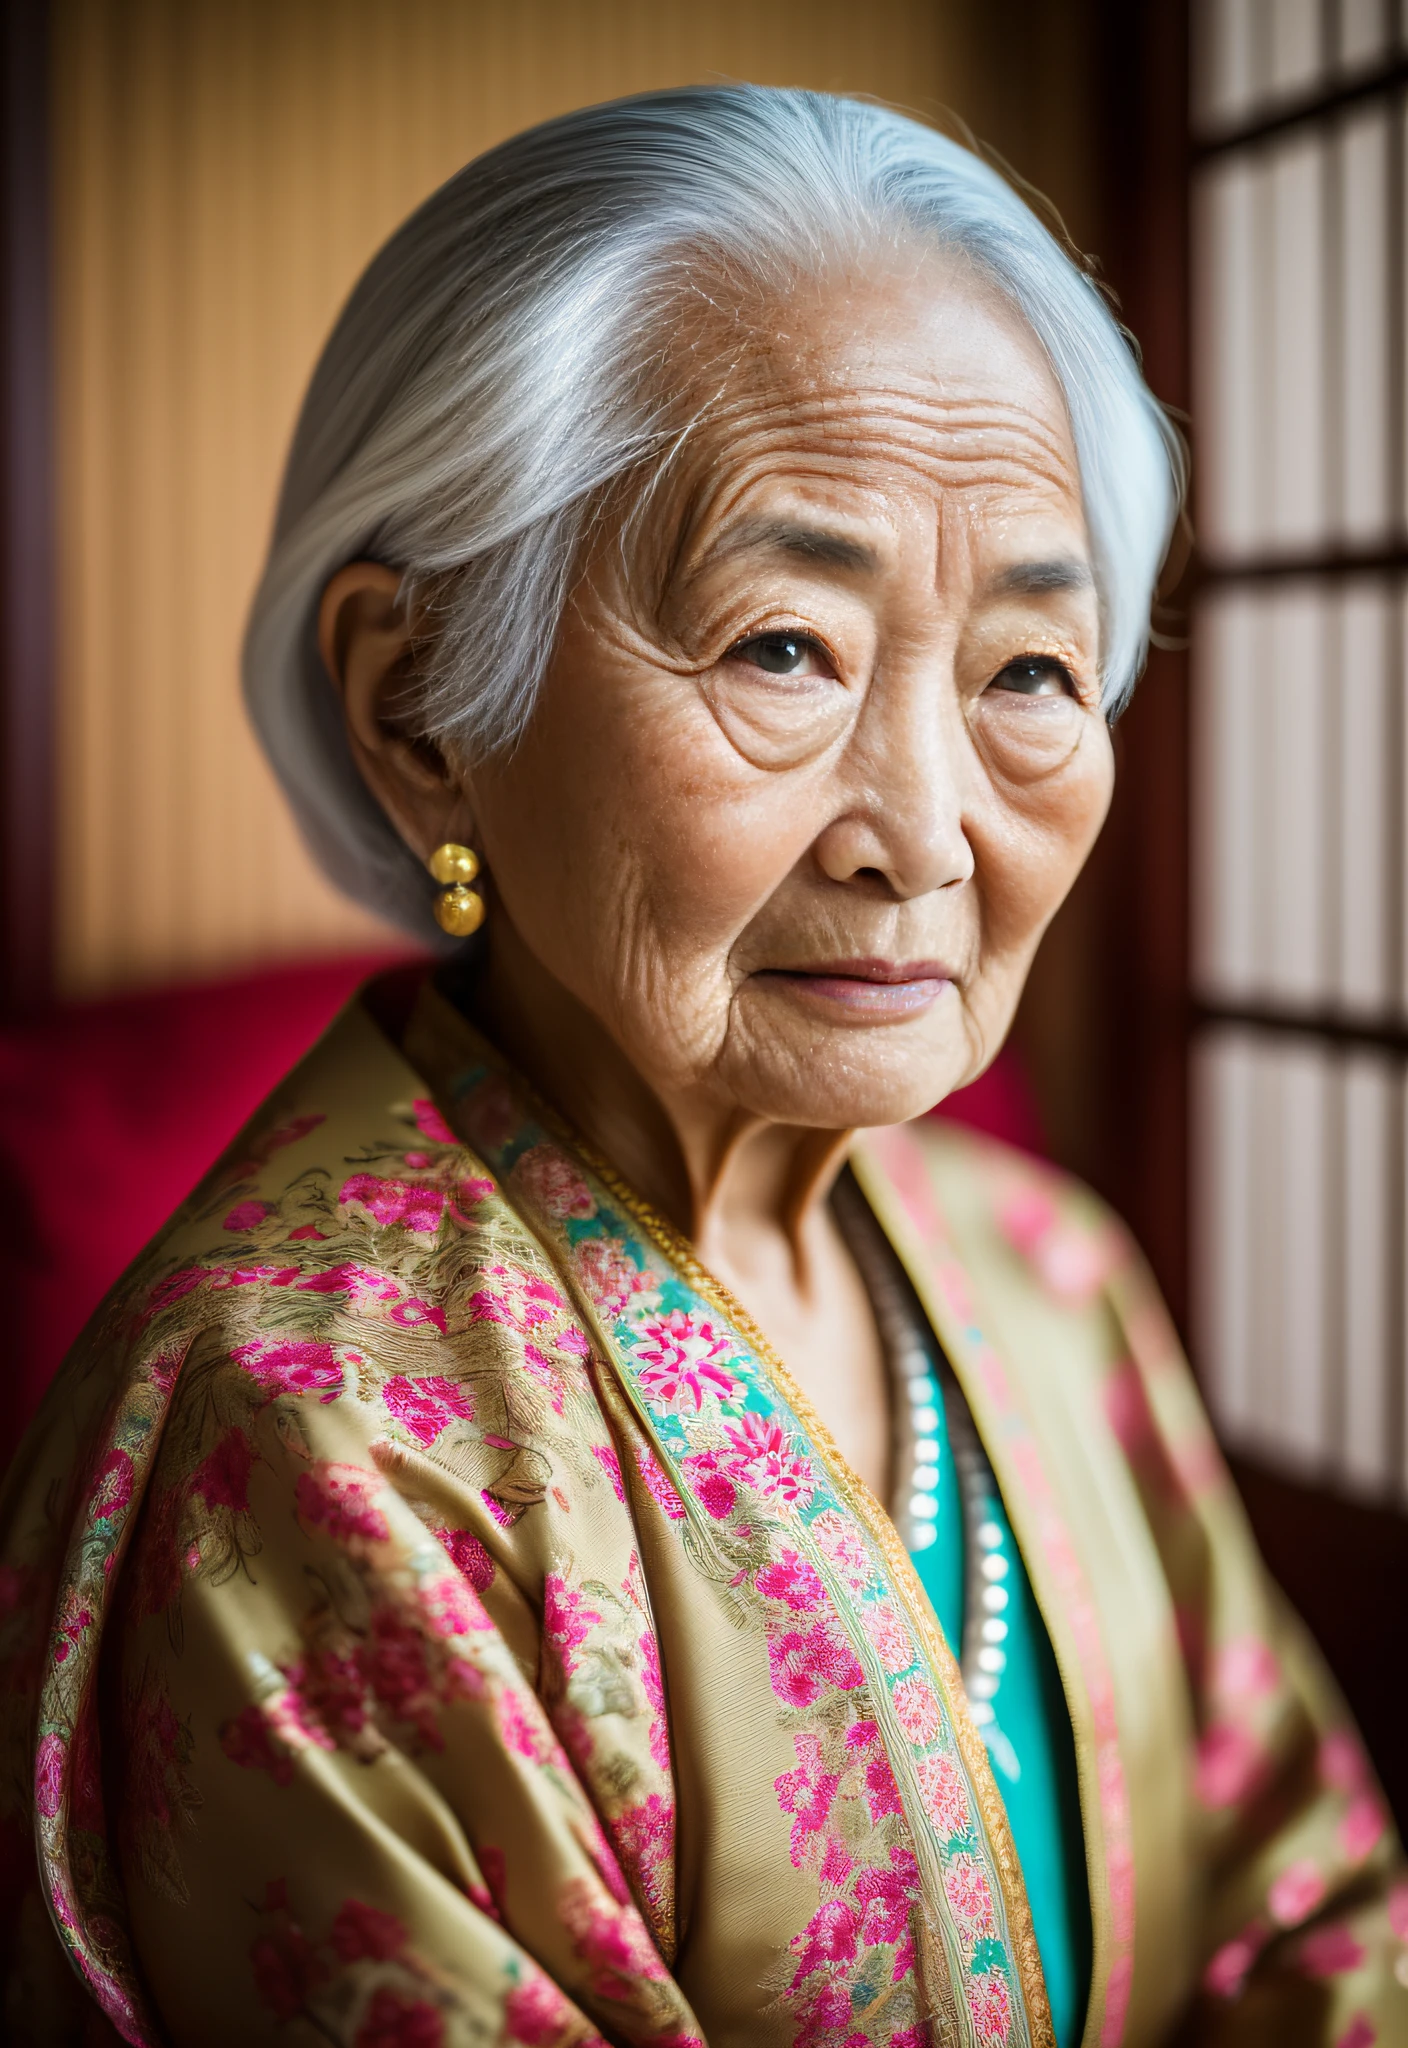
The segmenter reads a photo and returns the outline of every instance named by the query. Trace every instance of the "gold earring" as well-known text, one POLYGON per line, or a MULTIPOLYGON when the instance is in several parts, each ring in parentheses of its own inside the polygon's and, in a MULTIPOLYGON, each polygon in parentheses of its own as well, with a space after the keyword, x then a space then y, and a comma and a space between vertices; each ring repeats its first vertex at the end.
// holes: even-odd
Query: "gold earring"
POLYGON ((426 864, 434 881, 447 885, 435 899, 434 914, 439 925, 449 935, 462 938, 473 934, 483 922, 486 912, 484 897, 469 886, 480 872, 480 859, 469 847, 448 841, 436 849, 426 864))

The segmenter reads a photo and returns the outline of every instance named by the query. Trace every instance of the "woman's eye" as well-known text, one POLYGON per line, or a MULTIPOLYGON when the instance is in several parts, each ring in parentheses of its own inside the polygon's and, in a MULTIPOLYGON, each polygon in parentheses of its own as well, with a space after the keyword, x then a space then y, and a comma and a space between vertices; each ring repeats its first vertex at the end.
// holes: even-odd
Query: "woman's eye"
POLYGON ((1028 696, 1077 696, 1075 680, 1066 665, 1050 657, 1020 657, 1006 665, 994 678, 990 687, 1028 696))
POLYGON ((817 642, 805 636, 784 633, 758 636, 740 643, 729 651, 729 658, 746 662, 768 674, 786 677, 811 676, 829 676, 834 673, 824 651, 817 642))

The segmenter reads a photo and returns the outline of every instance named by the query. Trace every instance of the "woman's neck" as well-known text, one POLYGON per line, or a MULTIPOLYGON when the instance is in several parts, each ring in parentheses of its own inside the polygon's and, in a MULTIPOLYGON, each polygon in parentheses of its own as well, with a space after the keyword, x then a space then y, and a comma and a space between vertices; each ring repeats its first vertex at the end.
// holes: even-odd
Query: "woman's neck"
POLYGON ((676 1088, 641 1074, 608 1029, 538 962, 508 927, 491 948, 487 963, 464 997, 467 1010, 545 1098, 691 1243, 707 1266, 741 1281, 761 1266, 775 1285, 784 1261, 790 1264, 792 1286, 809 1293, 818 1249, 832 1229, 827 1200, 854 1134, 771 1122, 723 1099, 705 1083, 676 1088))
POLYGON ((772 1123, 716 1098, 704 1085, 674 1090, 640 1074, 607 1029, 535 961, 508 928, 496 934, 486 969, 467 995, 465 1007, 537 1088, 696 1249, 704 1264, 742 1303, 799 1380, 852 1465, 882 1499, 888 1485, 890 1434, 886 1368, 873 1310, 828 1198, 853 1134, 772 1123))

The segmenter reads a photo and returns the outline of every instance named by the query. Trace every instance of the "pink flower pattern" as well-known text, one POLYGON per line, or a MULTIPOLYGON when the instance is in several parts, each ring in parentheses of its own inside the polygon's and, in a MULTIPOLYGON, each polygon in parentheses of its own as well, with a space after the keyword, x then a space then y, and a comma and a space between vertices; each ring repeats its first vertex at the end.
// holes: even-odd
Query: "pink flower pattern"
POLYGON ((218 1733, 221 1750, 231 1763, 241 1768, 266 1772, 279 1787, 293 1783, 295 1754, 310 1743, 329 1751, 337 1746, 321 1725, 307 1723, 300 1700, 297 1713, 279 1713, 281 1702, 271 1701, 263 1705, 249 1704, 222 1725, 218 1733))
POLYGON ((609 1315, 619 1314, 637 1293, 650 1291, 654 1285, 649 1273, 639 1268, 619 1238, 591 1238, 584 1240, 573 1249, 573 1263, 582 1287, 596 1307, 609 1315))
POLYGON ((259 1341, 236 1348, 231 1355, 270 1397, 316 1393, 324 1406, 333 1401, 343 1392, 344 1368, 330 1344, 310 1340, 259 1341))
POLYGON ((855 1958, 860 1936, 860 1915, 852 1904, 842 1899, 832 1899, 818 1908, 802 1933, 795 1937, 792 1946, 799 1956, 793 1980, 794 1987, 816 1970, 850 1962, 855 1958))
POLYGON ((338 1907, 327 1933, 320 1939, 311 1938, 290 1910, 287 1885, 280 1879, 268 1885, 258 1916, 259 1930, 249 1952, 252 1975, 260 2001, 282 2025, 302 2018, 319 2036, 332 2032, 316 2003, 326 1991, 344 2011, 348 2002, 339 1981, 356 1978, 360 1965, 397 1966, 390 1982, 381 1969, 354 2010, 357 2031, 340 2030, 352 2048, 441 2048, 445 2038, 443 1992, 412 1949, 407 1929, 396 1916, 354 1898, 338 1907))
POLYGON ((128 1505, 132 1496, 133 1468, 130 1455, 119 1447, 112 1447, 97 1467, 89 1497, 89 1513, 94 1520, 106 1521, 121 1513, 128 1505))
POLYGON ((636 1907, 594 1890, 585 1879, 570 1879, 559 1897, 558 1914, 571 1935, 577 1952, 589 1967, 592 1990, 606 1997, 617 1995, 633 1980, 663 1981, 668 1975, 636 1907))
POLYGON ((311 1527, 325 1529, 338 1543, 383 1542, 390 1536, 385 1514, 372 1503, 382 1484, 379 1473, 349 1463, 321 1460, 298 1478, 295 1491, 300 1517, 311 1527))
POLYGON ((867 1944, 888 1944, 900 1941, 908 1928, 911 1906, 921 1895, 921 1884, 917 1862, 911 1849, 897 1843, 890 1848, 889 1868, 872 1868, 861 1872, 856 1885, 856 1894, 864 1909, 863 1932, 867 1944))
POLYGON ((1376 2026, 1366 2013, 1361 2011, 1352 2018, 1349 2027, 1336 2039, 1335 2048, 1373 2048, 1379 2038, 1376 2026))
POLYGON ((1220 1645, 1214 1659, 1208 1688, 1213 1695, 1228 1702, 1254 1701, 1274 1694, 1280 1681, 1281 1673, 1279 1661, 1269 1645, 1255 1635, 1245 1634, 1220 1645))
POLYGON ((1309 1978, 1325 1980, 1357 1969, 1365 1961, 1365 1950, 1349 1929, 1342 1924, 1331 1922, 1308 1933, 1300 1941, 1297 1953, 1300 1968, 1309 1978))
POLYGON ((445 1191, 432 1185, 358 1172, 344 1182, 338 1197, 341 1206, 364 1211, 380 1228, 398 1227, 419 1235, 435 1236, 440 1228, 446 1204, 445 1191))
POLYGON ((853 1593, 863 1592, 872 1581, 874 1573, 868 1552, 854 1525, 834 1510, 828 1509, 817 1516, 810 1526, 812 1536, 843 1582, 853 1593))
POLYGON ((860 1610, 863 1627, 885 1671, 893 1675, 908 1671, 916 1660, 914 1646, 894 1604, 887 1599, 864 1605, 860 1610))
POLYGON ((512 1170, 511 1180, 550 1217, 559 1220, 591 1217, 595 1212, 595 1200, 585 1179, 572 1160, 556 1145, 542 1144, 532 1148, 519 1159, 512 1170))
POLYGON ((605 1472, 618 1501, 624 1504, 626 1495, 618 1454, 612 1445, 596 1444, 592 1447, 592 1453, 605 1472))
POLYGON ((535 1964, 528 1962, 522 1980, 510 1989, 505 2000, 504 2016, 508 2042, 516 2048, 554 2048, 574 2030, 575 2016, 573 2008, 563 1992, 535 1964))
POLYGON ((947 1863, 943 1876, 945 1896, 965 1942, 970 1947, 995 1935, 996 1927, 993 1898, 986 1876, 977 1860, 969 1854, 958 1854, 947 1863))
POLYGON ((783 1549, 776 1561, 760 1569, 755 1580, 758 1590, 768 1598, 782 1602, 794 1612, 816 1612, 825 1606, 825 1589, 816 1571, 793 1550, 783 1549))
POLYGON ((922 1757, 917 1764, 917 1773, 924 1805, 941 1839, 946 1841, 966 1833, 972 1821, 972 1812, 964 1779, 955 1759, 943 1753, 922 1757))
POLYGON ((1031 1184, 1012 1194, 999 1208, 999 1225, 1011 1243, 1028 1258, 1047 1290, 1057 1301, 1079 1307, 1095 1298, 1119 1260, 1119 1244, 1112 1232, 1088 1229, 1069 1217, 1063 1217, 1048 1192, 1031 1184))
POLYGON ((552 1648, 565 1675, 570 1677, 577 1663, 576 1653, 585 1643, 591 1628, 601 1624, 601 1614, 587 1607, 582 1592, 569 1586, 561 1574, 549 1570, 544 1580, 544 1607, 542 1629, 544 1642, 552 1648))
POLYGON ((36 1753, 35 1774, 35 1800, 39 1813, 48 1819, 57 1813, 62 1798, 66 1755, 65 1746, 59 1735, 48 1733, 40 1739, 36 1753))
POLYGON ((493 1581, 496 1569, 493 1559, 481 1540, 468 1531, 441 1528, 434 1531, 456 1566, 479 1595, 485 1593, 493 1581))
POLYGON ((918 1746, 928 1745, 936 1739, 942 1726, 942 1717, 939 1702, 932 1686, 926 1679, 918 1676, 900 1681, 893 1694, 896 1716, 902 1729, 910 1742, 918 1746))
POLYGON ((224 1509, 237 1516, 249 1513, 248 1487, 256 1456, 252 1443, 242 1430, 232 1427, 224 1433, 193 1474, 189 1483, 191 1492, 201 1497, 210 1509, 224 1509))
POLYGON ((1251 1731, 1239 1725, 1224 1722, 1210 1725, 1198 1742, 1194 1786, 1201 1802, 1212 1811, 1229 1807, 1246 1798, 1266 1768, 1265 1748, 1251 1731))
POLYGON ((820 1620, 807 1629, 791 1629, 769 1640, 768 1651, 773 1687, 779 1698, 796 1707, 809 1707, 828 1689, 852 1691, 864 1683, 864 1671, 834 1624, 820 1620))
POLYGON ((815 1844, 812 1838, 821 1836, 830 1821, 833 1805, 841 1783, 841 1771, 823 1768, 821 1737, 806 1733, 794 1736, 798 1767, 777 1777, 775 1786, 781 1810, 793 1816, 791 1835, 791 1858, 797 1868, 806 1868, 815 1844))
POLYGON ((423 1446, 430 1447, 456 1419, 473 1421, 475 1412, 472 1390, 466 1385, 454 1383, 442 1376, 413 1377, 398 1375, 386 1381, 382 1389, 382 1398, 388 1413, 423 1446))
POLYGON ((674 1805, 658 1793, 651 1793, 645 1801, 629 1806, 608 1823, 611 1839, 623 1869, 632 1874, 655 1919, 664 1920, 675 1887, 673 1866, 676 1818, 674 1805))
POLYGON ((640 1673, 642 1688, 651 1709, 651 1722, 648 1739, 652 1759, 660 1771, 668 1773, 670 1766, 670 1744, 663 1675, 658 1642, 653 1632, 648 1629, 638 1637, 637 1646, 640 1658, 640 1673))
POLYGON ((237 1205, 225 1216, 222 1227, 228 1232, 247 1232, 258 1228, 273 1211, 273 1205, 255 1200, 248 1200, 237 1205))
POLYGON ((668 1518, 677 1521, 685 1519, 686 1510, 682 1500, 654 1454, 647 1445, 639 1445, 636 1450, 637 1469, 649 1494, 668 1518))
POLYGON ((444 2039, 445 2015, 439 2007, 425 1999, 404 1997, 399 1991, 383 1985, 376 1988, 364 2012, 353 2041, 353 2048, 441 2048, 444 2039))
POLYGON ((539 1712, 532 1711, 514 1688, 505 1688, 498 1697, 496 1708, 500 1730, 507 1747, 513 1752, 533 1764, 543 1764, 551 1760, 556 1751, 556 1744, 546 1723, 539 1712))
POLYGON ((999 1969, 993 1968, 970 1977, 967 1987, 968 2002, 978 2037, 984 2048, 999 2048, 1008 2041, 1011 2024, 1011 1993, 1007 1978, 999 1969))
POLYGON ((1376 1794, 1370 1792, 1357 1795, 1340 1821, 1336 1830, 1339 1843, 1347 1859, 1354 1864, 1362 1863, 1380 1843, 1387 1829, 1387 1820, 1384 1808, 1376 1794))
POLYGON ((762 1500, 776 1502, 787 1508, 805 1509, 811 1502, 816 1488, 815 1475, 807 1457, 797 1449, 795 1440, 777 1419, 749 1412, 738 1423, 726 1426, 724 1434, 733 1451, 727 1460, 727 1469, 738 1482, 751 1488, 762 1500))
MULTIPOLYGON (((865 1798, 872 1822, 878 1825, 886 1815, 900 1815, 904 1812, 898 1786, 889 1757, 882 1751, 878 1751, 865 1762, 865 1798)), ((859 1725, 851 1731, 853 1737, 859 1730, 859 1725)))
POLYGON ((1320 1778, 1326 1786, 1346 1794, 1363 1793, 1372 1783, 1368 1762, 1361 1744, 1352 1731, 1337 1729, 1326 1734, 1321 1740, 1317 1759, 1320 1778))
POLYGON ((1311 1859, 1302 1858, 1293 1863, 1274 1880, 1268 1891, 1268 1906, 1273 1919, 1284 1927, 1292 1927, 1304 1921, 1314 1912, 1326 1895, 1327 1887, 1324 1875, 1311 1859))
POLYGON ((700 1504, 714 1520, 725 1520, 732 1514, 737 1502, 737 1490, 733 1482, 721 1468, 718 1452, 709 1451, 688 1456, 681 1461, 682 1468, 700 1504))
POLYGON ((1203 1987, 1214 1996, 1229 2000, 1238 1996, 1267 1939, 1266 1933, 1255 1924, 1220 1947, 1211 1958, 1204 1972, 1203 1987))
POLYGON ((420 1134, 435 1144, 451 1146, 457 1145, 458 1140, 437 1107, 431 1100, 421 1098, 413 1102, 412 1111, 416 1127, 420 1134))
POLYGON ((733 1348, 729 1337, 708 1320, 677 1309, 662 1316, 648 1316, 635 1322, 631 1343, 639 1370, 640 1383, 651 1406, 667 1412, 690 1408, 698 1415, 707 1394, 719 1402, 733 1399, 737 1382, 723 1367, 733 1348))
POLYGON ((474 1320, 495 1323, 567 1355, 584 1358, 590 1350, 587 1338, 571 1317, 567 1303, 552 1282, 523 1267, 497 1262, 484 1268, 487 1283, 471 1295, 470 1308, 474 1320))

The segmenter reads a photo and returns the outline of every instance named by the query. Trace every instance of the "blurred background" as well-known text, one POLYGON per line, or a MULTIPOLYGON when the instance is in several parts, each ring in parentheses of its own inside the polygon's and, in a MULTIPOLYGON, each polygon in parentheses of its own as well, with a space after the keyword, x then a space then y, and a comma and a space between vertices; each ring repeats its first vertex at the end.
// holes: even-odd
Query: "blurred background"
POLYGON ((1187 418, 1197 492, 1159 607, 1160 647, 1117 735, 1120 789, 1106 838, 1040 954, 1013 1043, 989 1078, 948 1108, 1084 1174, 1131 1220, 1186 1335, 1264 1549, 1341 1674, 1402 1815, 1408 1808, 1401 1702, 1408 1677, 1408 1136, 1408 712, 1408 201, 1406 0, 1197 0, 1022 0, 58 0, 6 0, 0 214, 0 1281, 6 1303, 0 1446, 5 1452, 98 1296, 362 976, 405 945, 336 896, 305 857, 245 725, 237 690, 238 643, 301 390, 339 305, 374 248, 424 195, 471 156, 522 127, 584 102, 687 81, 736 78, 872 95, 979 141, 1046 198, 1117 297, 1158 395, 1187 418))

